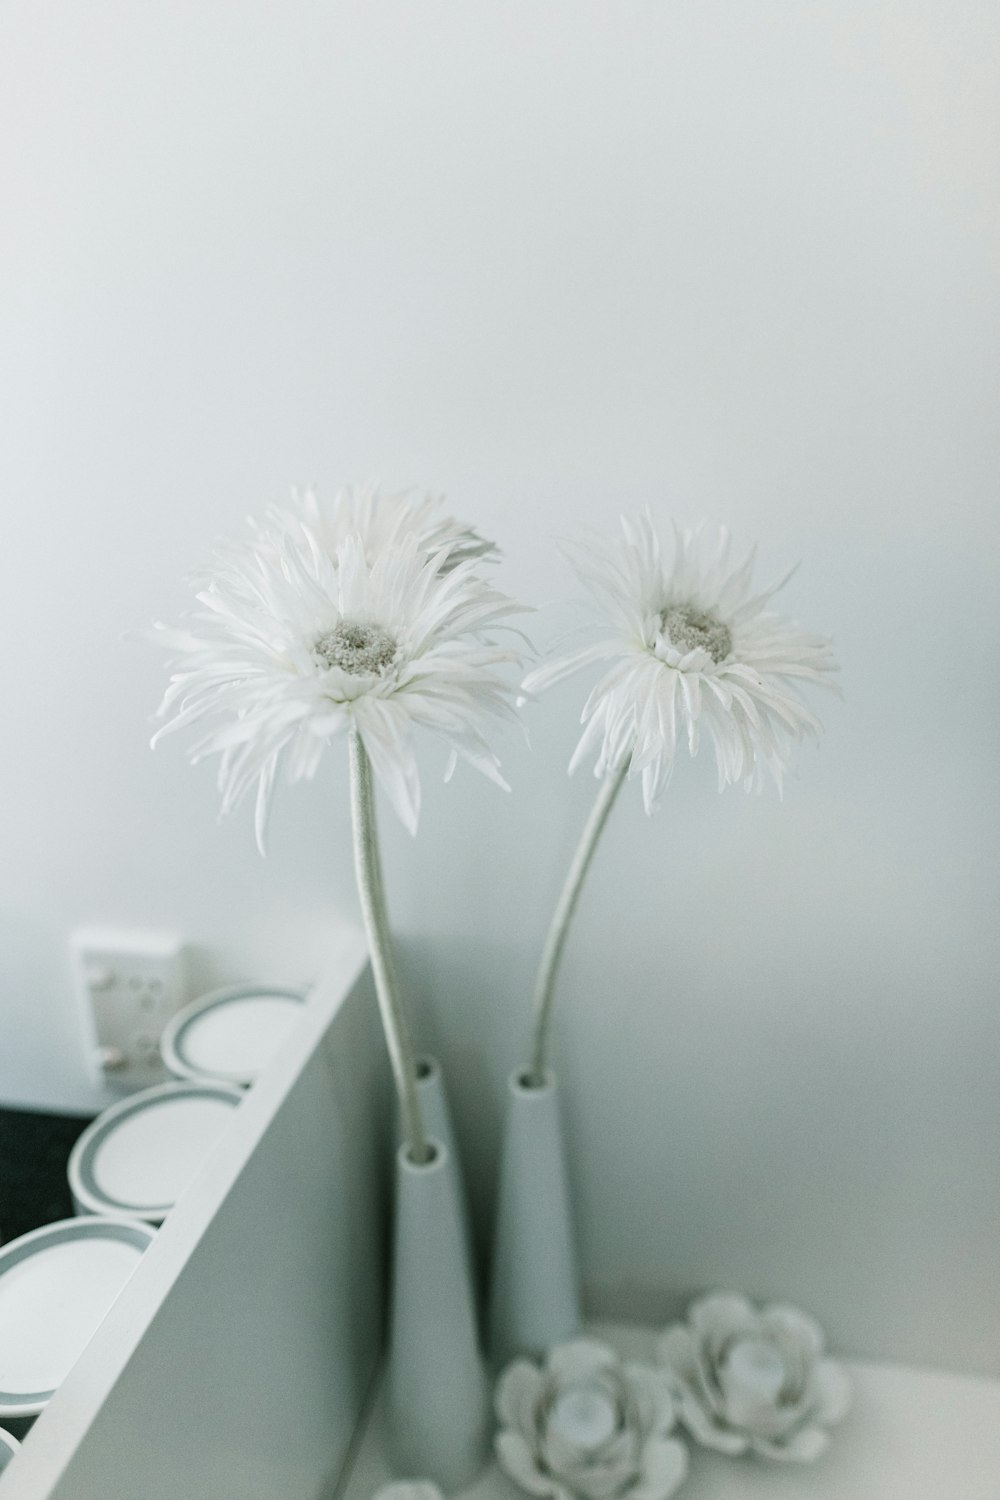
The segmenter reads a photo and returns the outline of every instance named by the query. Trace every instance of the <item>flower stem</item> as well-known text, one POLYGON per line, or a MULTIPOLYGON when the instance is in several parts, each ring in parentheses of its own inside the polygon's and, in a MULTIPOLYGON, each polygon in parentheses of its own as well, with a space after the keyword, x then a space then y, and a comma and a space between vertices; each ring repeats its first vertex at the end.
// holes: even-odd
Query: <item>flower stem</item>
POLYGON ((536 981, 534 1004, 534 1020, 531 1061, 526 1081, 532 1086, 541 1087, 545 1079, 547 1048, 556 978, 578 898, 601 834, 627 772, 628 756, 620 766, 605 777, 578 844, 550 926, 536 981))
POLYGON ((416 1089, 416 1069, 412 1042, 398 984, 385 899, 377 837, 371 763, 358 730, 350 730, 350 781, 356 881, 369 947, 373 975, 386 1042, 399 1098, 409 1157, 417 1165, 431 1159, 416 1089))

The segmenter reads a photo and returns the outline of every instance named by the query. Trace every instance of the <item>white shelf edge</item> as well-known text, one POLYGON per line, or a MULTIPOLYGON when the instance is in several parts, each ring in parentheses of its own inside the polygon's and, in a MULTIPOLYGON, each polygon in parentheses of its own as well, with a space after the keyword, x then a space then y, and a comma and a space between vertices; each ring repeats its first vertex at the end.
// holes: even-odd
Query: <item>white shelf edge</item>
POLYGON ((233 1127, 219 1135, 196 1178, 189 1185, 75 1365, 31 1429, 29 1442, 0 1479, 0 1494, 9 1475, 16 1472, 18 1500, 45 1500, 61 1477, 209 1227, 222 1201, 234 1186, 367 965, 368 951, 362 935, 354 928, 337 928, 324 972, 311 991, 300 1020, 265 1073, 248 1092, 234 1116, 233 1127))

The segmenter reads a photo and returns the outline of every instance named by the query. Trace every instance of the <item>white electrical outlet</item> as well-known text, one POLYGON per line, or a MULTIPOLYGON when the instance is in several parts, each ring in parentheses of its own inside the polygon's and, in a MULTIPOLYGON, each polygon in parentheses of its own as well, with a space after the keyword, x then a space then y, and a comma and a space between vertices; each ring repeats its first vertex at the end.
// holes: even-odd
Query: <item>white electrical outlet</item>
POLYGON ((167 1020, 188 1000, 184 946, 173 936, 130 931, 79 929, 70 936, 81 1002, 91 1018, 95 1068, 108 1083, 127 1089, 146 1087, 167 1078, 158 1047, 167 1020))

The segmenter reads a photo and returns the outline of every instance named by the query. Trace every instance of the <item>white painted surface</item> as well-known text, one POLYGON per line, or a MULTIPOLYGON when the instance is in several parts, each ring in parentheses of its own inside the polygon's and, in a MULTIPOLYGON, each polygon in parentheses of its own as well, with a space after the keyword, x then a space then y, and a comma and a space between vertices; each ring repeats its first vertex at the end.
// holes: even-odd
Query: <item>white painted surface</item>
MULTIPOLYGON (((213 772, 186 766, 178 743, 145 749, 165 673, 153 648, 120 637, 182 607, 181 575, 294 481, 331 486, 369 473, 438 487, 504 545, 503 586, 538 604, 572 588, 550 539, 646 501, 692 520, 704 513, 761 542, 762 578, 804 559, 784 598, 787 611, 838 639, 847 702, 823 705, 829 735, 779 803, 716 793, 708 759, 680 766, 667 808, 651 822, 629 798, 614 813, 568 954, 556 1031, 587 1280, 606 1306, 647 1316, 711 1284, 788 1297, 816 1311, 845 1349, 978 1370, 1000 1369, 1000 1042, 997 832, 998 657, 997 186, 999 12, 977 0, 635 1, 299 1, 15 4, 5 8, 0 84, 4 534, 0 563, 5 729, 0 746, 0 1099, 97 1109, 73 1002, 65 937, 80 921, 169 926, 190 936, 196 988, 250 978, 299 983, 317 972, 332 911, 353 909, 344 757, 334 750, 315 787, 280 791, 267 863, 254 854, 249 814, 218 827, 213 772)), ((517 1062, 543 929, 593 788, 564 778, 584 689, 569 685, 530 713, 533 750, 502 744, 512 798, 469 773, 442 787, 439 756, 428 746, 423 824, 415 843, 384 817, 387 881, 424 1044, 444 1059, 481 1225, 492 1193, 504 1079, 517 1062)), ((531 621, 541 643, 577 621, 564 610, 531 621)))
POLYGON ((342 931, 331 945, 330 979, 310 996, 301 1027, 250 1092, 189 1190, 165 1223, 138 1270, 30 1433, 0 1488, 4 1500, 99 1500, 140 1493, 143 1500, 313 1500, 339 1475, 381 1344, 382 1153, 392 1150, 385 1131, 387 1070, 359 939, 342 931))
MULTIPOLYGON (((691 1470, 678 1494, 684 1500, 944 1500, 995 1500, 1000 1491, 1000 1381, 965 1377, 879 1362, 851 1361, 848 1366, 854 1393, 853 1406, 824 1457, 809 1465, 722 1456, 691 1446, 691 1470)), ((383 1408, 379 1398, 350 1475, 343 1500, 368 1500, 389 1478, 383 1408)), ((591 1331, 630 1357, 649 1360, 654 1358, 654 1331, 635 1326, 598 1324, 591 1331)), ((456 1500, 517 1500, 524 1494, 492 1463, 456 1500)))

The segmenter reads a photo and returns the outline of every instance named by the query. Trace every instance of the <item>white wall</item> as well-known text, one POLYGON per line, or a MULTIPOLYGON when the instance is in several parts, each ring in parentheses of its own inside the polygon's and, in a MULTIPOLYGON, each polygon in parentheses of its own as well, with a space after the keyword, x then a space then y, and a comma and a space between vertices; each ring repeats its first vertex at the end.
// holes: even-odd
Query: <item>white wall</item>
MULTIPOLYGON (((505 546, 504 586, 536 603, 571 591, 551 537, 649 502, 688 521, 705 514, 761 541, 765 573, 804 559, 784 607, 838 640, 847 702, 823 704, 829 735, 779 803, 716 792, 708 758, 680 768, 666 810, 648 822, 633 795, 615 812, 566 962, 559 1027, 587 1280, 606 1302, 649 1313, 677 1293, 720 1282, 800 1299, 825 1319, 843 1346, 1000 1369, 1000 1008, 997 1004, 997 294, 1000 17, 975 0, 709 3, 265 3, 19 4, 6 6, 0 52, 3 544, 0 550, 4 723, 0 887, 0 1099, 70 1109, 96 1108, 69 987, 66 932, 81 921, 176 927, 198 947, 200 979, 312 973, 323 949, 325 913, 352 908, 344 763, 333 753, 315 787, 282 794, 267 863, 255 855, 248 816, 218 827, 212 771, 187 767, 178 744, 145 748, 164 669, 154 649, 121 636, 182 608, 181 574, 292 483, 382 476, 439 488, 505 546)), ((416 843, 386 821, 386 856, 414 999, 447 1060, 486 1207, 504 1072, 517 1061, 538 945, 593 784, 564 777, 583 689, 571 684, 531 712, 533 753, 508 740, 509 800, 469 773, 443 788, 430 747, 425 817, 416 843)), ((540 642, 567 623, 558 609, 536 620, 540 642)))

